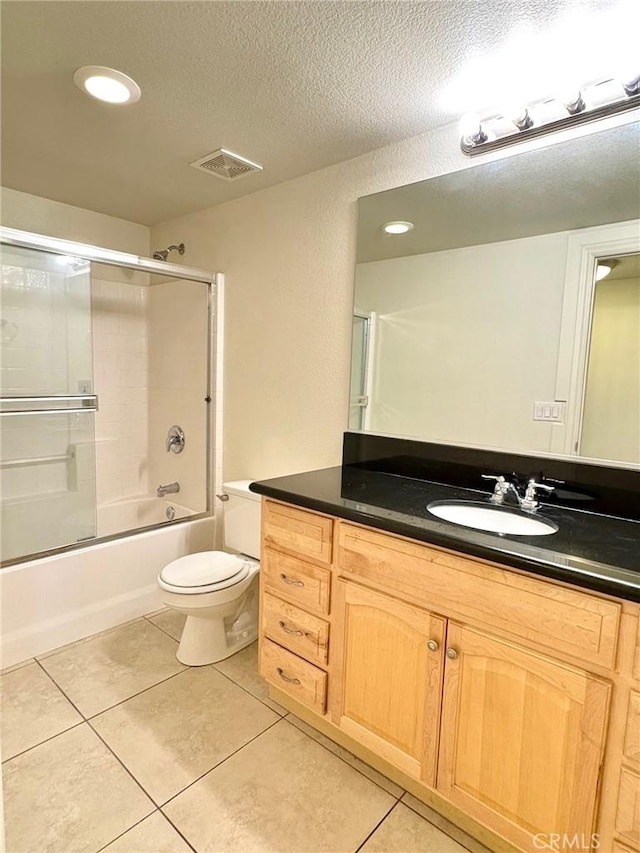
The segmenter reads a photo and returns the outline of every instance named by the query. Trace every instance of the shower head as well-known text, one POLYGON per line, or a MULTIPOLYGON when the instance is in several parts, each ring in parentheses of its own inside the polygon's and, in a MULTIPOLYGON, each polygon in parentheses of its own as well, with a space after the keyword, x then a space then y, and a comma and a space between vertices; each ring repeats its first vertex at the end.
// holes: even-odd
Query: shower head
POLYGON ((171 245, 165 249, 153 252, 152 256, 153 260, 166 261, 170 251, 177 251, 181 255, 183 255, 185 251, 185 243, 181 243, 177 245, 171 245))

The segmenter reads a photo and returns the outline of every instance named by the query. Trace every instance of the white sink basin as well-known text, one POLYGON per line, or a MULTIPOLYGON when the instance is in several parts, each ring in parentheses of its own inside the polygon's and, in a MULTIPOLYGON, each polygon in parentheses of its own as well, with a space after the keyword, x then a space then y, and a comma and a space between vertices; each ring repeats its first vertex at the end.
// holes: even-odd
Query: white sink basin
POLYGON ((434 501, 427 506, 428 511, 439 518, 460 525, 494 533, 533 536, 551 535, 558 530, 558 526, 552 521, 538 517, 526 515, 518 510, 495 506, 489 504, 469 501, 434 501))

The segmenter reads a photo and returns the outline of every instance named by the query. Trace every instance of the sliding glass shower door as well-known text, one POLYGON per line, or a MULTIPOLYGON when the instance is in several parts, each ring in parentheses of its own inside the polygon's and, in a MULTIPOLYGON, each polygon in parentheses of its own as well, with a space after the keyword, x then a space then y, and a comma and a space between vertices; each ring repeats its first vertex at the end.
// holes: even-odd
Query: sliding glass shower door
POLYGON ((94 415, 98 404, 93 387, 90 263, 84 259, 3 245, 1 262, 0 351, 0 512, 1 533, 0 556, 4 562, 92 538, 96 536, 96 497, 94 443, 94 415))

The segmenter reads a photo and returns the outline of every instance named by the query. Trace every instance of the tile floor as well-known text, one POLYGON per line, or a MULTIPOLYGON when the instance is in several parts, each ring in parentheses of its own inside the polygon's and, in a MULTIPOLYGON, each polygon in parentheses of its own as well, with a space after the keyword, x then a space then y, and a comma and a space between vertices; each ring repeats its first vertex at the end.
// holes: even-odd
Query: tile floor
POLYGON ((216 665, 187 669, 174 658, 183 618, 171 611, 161 611, 11 668, 2 675, 2 741, 7 853, 257 853, 261 851, 343 853, 487 853, 482 847, 383 776, 269 700, 266 687, 257 674, 255 645, 216 665))

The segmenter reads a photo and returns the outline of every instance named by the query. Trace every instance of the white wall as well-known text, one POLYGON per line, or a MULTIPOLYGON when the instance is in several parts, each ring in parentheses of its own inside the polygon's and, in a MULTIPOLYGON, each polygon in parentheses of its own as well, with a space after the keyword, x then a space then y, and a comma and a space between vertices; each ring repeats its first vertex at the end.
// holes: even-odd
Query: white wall
POLYGON ((305 176, 244 198, 155 226, 152 230, 153 245, 185 241, 184 263, 225 273, 225 378, 224 479, 260 478, 340 464, 342 433, 347 428, 352 307, 358 197, 472 164, 459 152, 457 129, 447 128, 305 176))
POLYGON ((568 237, 566 231, 553 234, 361 264, 356 269, 357 309, 376 313, 374 380, 370 398, 369 427, 375 431, 416 437, 421 440, 503 447, 524 451, 549 451, 553 426, 533 419, 534 402, 554 400, 568 237))
POLYGON ((0 187, 0 221, 3 226, 27 231, 48 236, 71 240, 145 256, 149 256, 149 243, 150 229, 146 226, 7 188, 0 187))

